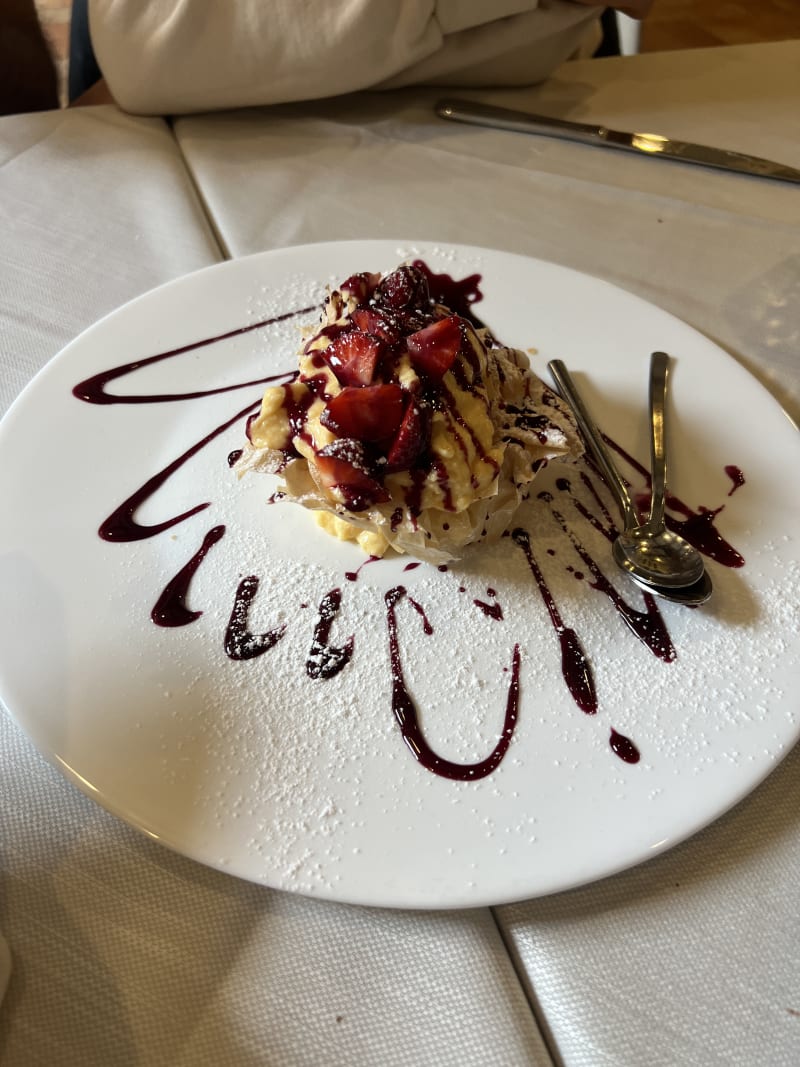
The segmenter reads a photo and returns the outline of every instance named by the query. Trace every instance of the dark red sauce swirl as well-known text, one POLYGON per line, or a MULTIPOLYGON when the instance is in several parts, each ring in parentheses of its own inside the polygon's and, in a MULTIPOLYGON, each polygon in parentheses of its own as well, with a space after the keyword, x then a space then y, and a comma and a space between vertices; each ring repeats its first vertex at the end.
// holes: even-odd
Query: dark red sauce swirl
POLYGON ((409 692, 404 678, 396 614, 397 606, 406 595, 405 587, 397 586, 385 594, 392 680, 392 709, 405 743, 417 761, 427 769, 445 778, 464 781, 478 780, 492 773, 501 762, 512 739, 518 718, 520 654, 518 645, 514 646, 512 658, 512 672, 501 735, 493 750, 484 760, 469 764, 455 763, 436 754, 427 743, 420 725, 415 703, 409 692))

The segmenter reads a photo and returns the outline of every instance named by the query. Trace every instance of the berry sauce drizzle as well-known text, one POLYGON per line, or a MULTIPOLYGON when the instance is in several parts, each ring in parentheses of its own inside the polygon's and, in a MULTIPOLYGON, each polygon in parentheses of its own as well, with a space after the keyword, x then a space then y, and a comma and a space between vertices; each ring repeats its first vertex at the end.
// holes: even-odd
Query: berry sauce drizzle
POLYGON ((443 304, 453 312, 466 319, 477 328, 483 328, 483 323, 473 314, 472 305, 482 300, 483 295, 480 289, 481 275, 476 273, 457 280, 449 274, 433 272, 423 260, 415 260, 412 265, 422 271, 427 279, 430 296, 435 303, 443 304))
MULTIPOLYGON (((562 514, 556 509, 551 507, 552 513, 594 579, 589 582, 590 586, 606 595, 626 624, 639 640, 647 646, 653 654, 665 662, 672 662, 676 657, 676 652, 662 615, 652 594, 647 592, 642 592, 646 611, 637 610, 625 600, 607 578, 568 525, 562 514)), ((539 499, 552 504, 552 494, 546 491, 539 494, 539 499)))
POLYGON ((571 628, 565 626, 555 601, 532 551, 529 533, 519 526, 511 534, 512 540, 523 550, 559 641, 561 652, 562 674, 568 689, 578 707, 587 714, 596 714, 598 704, 593 673, 577 633, 571 628))
POLYGON ((335 588, 324 596, 319 606, 319 617, 314 630, 312 645, 306 663, 306 672, 309 677, 316 679, 328 679, 339 673, 351 659, 354 647, 354 636, 350 635, 343 647, 330 646, 328 642, 332 625, 341 605, 341 589, 335 588))
POLYGON ((500 738, 491 753, 482 761, 469 764, 455 763, 437 755, 429 746, 422 731, 414 702, 405 684, 397 630, 396 607, 406 595, 405 587, 397 586, 385 594, 392 680, 392 709, 407 747, 422 766, 442 777, 463 781, 476 781, 492 773, 503 759, 514 733, 518 716, 520 654, 518 645, 514 646, 512 661, 512 674, 509 686, 503 726, 500 738))
POLYGON ((498 601, 496 591, 490 587, 486 589, 487 596, 492 597, 495 603, 488 603, 475 598, 472 603, 479 608, 486 616, 500 622, 504 619, 502 608, 498 601))
POLYGON ((727 495, 732 496, 734 492, 745 484, 745 479, 742 470, 734 465, 726 465, 724 469, 727 476, 731 479, 732 485, 727 495))
POLYGON ((345 576, 346 580, 353 582, 357 581, 358 578, 362 569, 369 564, 379 561, 380 557, 370 555, 367 559, 363 561, 355 571, 351 571, 345 572, 345 576))
POLYGON ((709 558, 729 568, 739 568, 744 566, 745 560, 729 543, 722 538, 714 524, 716 517, 724 508, 724 504, 714 510, 703 508, 698 512, 691 511, 674 498, 670 498, 670 506, 675 510, 682 510, 687 517, 682 521, 667 515, 666 523, 669 529, 678 534, 709 558))
POLYGON ((224 649, 229 658, 238 661, 253 659, 270 650, 284 635, 286 628, 285 623, 268 631, 260 633, 252 633, 249 628, 249 610, 259 588, 260 580, 257 576, 247 576, 241 580, 237 588, 233 607, 224 638, 224 649))
POLYGON ((434 631, 433 627, 429 620, 425 610, 420 603, 411 597, 407 596, 408 601, 420 617, 422 619, 423 627, 423 632, 427 635, 432 635, 434 631))
POLYGON ((191 610, 186 607, 185 600, 191 580, 212 546, 222 539, 225 532, 225 525, 219 525, 212 528, 206 535, 199 549, 167 585, 151 611, 151 619, 157 625, 165 627, 178 627, 192 623, 204 613, 200 610, 191 610))
POLYGON ((106 405, 155 403, 195 399, 268 383, 284 376, 279 375, 260 378, 237 384, 205 390, 174 394, 109 394, 104 389, 110 382, 153 364, 214 344, 315 311, 314 306, 287 313, 194 342, 141 359, 129 362, 96 374, 77 384, 72 391, 75 397, 87 403, 106 405))
POLYGON ((101 524, 98 530, 99 536, 106 541, 127 542, 146 539, 176 525, 208 507, 211 502, 203 502, 178 515, 153 525, 141 525, 132 518, 136 510, 152 495, 182 466, 210 442, 260 404, 259 400, 254 402, 217 427, 148 480, 112 512, 101 524))
POLYGON ((609 742, 611 748, 617 756, 625 762, 631 764, 635 764, 639 762, 640 758, 640 753, 637 747, 631 739, 621 734, 612 728, 610 733, 609 742))

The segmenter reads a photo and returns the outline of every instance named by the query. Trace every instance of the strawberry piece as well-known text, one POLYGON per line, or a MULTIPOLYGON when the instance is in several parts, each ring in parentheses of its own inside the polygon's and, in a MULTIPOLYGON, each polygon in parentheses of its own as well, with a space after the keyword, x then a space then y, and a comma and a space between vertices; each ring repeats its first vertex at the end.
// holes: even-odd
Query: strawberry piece
POLYGON ((339 287, 340 292, 351 294, 359 304, 365 303, 372 296, 381 277, 380 273, 361 272, 348 277, 339 287))
POLYGON ((361 331, 371 334, 390 345, 396 343, 402 335, 402 326, 391 317, 390 313, 381 312, 373 308, 361 307, 354 310, 352 314, 352 320, 361 331))
POLYGON ((365 459, 364 449, 358 441, 347 439, 339 439, 316 454, 313 463, 319 484, 326 490, 330 492, 350 511, 362 511, 377 503, 389 501, 389 494, 371 474, 365 459))
POLYGON ((427 406, 421 406, 413 399, 408 405, 392 444, 387 453, 387 473, 410 469, 427 448, 430 440, 431 427, 430 410, 427 406))
POLYGON ((338 336, 322 353, 324 358, 342 385, 369 385, 372 381, 382 350, 382 343, 376 338, 362 332, 353 330, 338 336))
POLYGON ((341 437, 370 442, 391 441, 397 431, 403 417, 404 405, 403 390, 399 384, 379 384, 359 387, 346 387, 338 394, 330 399, 320 418, 323 425, 341 437))
POLYGON ((423 310, 429 308, 430 298, 426 275, 417 267, 406 265, 398 268, 383 278, 376 290, 375 299, 380 305, 396 310, 407 309, 423 310))
POLYGON ((460 349, 462 341, 461 323, 458 316, 452 315, 439 320, 407 337, 406 343, 411 361, 415 369, 432 379, 440 380, 453 363, 460 349))

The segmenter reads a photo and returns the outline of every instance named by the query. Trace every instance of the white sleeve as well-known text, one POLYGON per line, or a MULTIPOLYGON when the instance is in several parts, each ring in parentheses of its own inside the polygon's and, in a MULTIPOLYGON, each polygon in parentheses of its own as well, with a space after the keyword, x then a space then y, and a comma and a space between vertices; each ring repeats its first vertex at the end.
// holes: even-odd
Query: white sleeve
POLYGON ((150 0, 89 0, 90 32, 98 63, 114 98, 123 109, 141 114, 176 114, 322 98, 382 85, 453 81, 454 72, 483 69, 481 84, 487 84, 486 64, 496 65, 497 84, 509 84, 501 57, 511 46, 518 54, 531 49, 530 82, 539 80, 574 50, 597 11, 563 0, 383 0, 150 0), (559 41, 548 68, 551 39, 554 32, 559 41))

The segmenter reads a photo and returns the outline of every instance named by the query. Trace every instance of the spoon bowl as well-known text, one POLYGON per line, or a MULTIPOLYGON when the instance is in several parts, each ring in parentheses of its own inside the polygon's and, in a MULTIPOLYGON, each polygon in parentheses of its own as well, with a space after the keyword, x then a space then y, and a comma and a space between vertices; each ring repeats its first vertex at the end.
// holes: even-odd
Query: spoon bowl
POLYGON ((644 526, 630 531, 623 531, 616 539, 612 547, 613 557, 619 566, 641 582, 671 588, 680 588, 694 585, 703 575, 705 570, 702 558, 695 548, 682 538, 666 529, 654 533, 644 526))
POLYGON ((694 584, 687 586, 670 588, 665 586, 657 586, 651 583, 643 581, 634 576, 632 572, 627 572, 632 581, 644 592, 648 592, 665 600, 687 606, 696 607, 707 602, 714 591, 709 574, 704 570, 700 578, 694 584))

